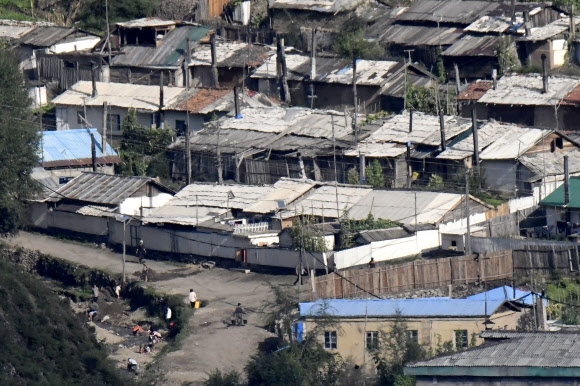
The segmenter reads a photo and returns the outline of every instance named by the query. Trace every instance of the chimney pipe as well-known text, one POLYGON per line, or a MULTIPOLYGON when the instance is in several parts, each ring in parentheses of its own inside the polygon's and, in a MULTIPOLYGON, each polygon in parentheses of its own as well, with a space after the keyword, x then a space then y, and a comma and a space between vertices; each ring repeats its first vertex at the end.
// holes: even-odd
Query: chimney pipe
POLYGON ((541 55, 542 63, 542 69, 543 89, 543 93, 547 93, 549 89, 548 80, 547 68, 546 61, 547 58, 545 54, 543 54, 541 55))
POLYGON ((97 168, 96 151, 96 145, 95 141, 94 134, 90 133, 91 139, 91 150, 92 162, 92 166, 93 172, 97 172, 97 168))
POLYGON ((443 109, 440 109, 439 114, 440 129, 441 135, 441 150, 442 152, 446 150, 446 142, 445 129, 444 118, 443 109))
POLYGON ((361 185, 364 185, 366 183, 365 170, 366 162, 365 158, 365 154, 361 154, 359 155, 360 163, 360 181, 361 185))
POLYGON ((529 11, 525 10, 523 14, 524 18, 525 36, 528 36, 528 38, 531 34, 530 24, 529 17, 529 11))
POLYGON ((511 14, 512 12, 511 19, 511 24, 514 25, 516 24, 516 20, 515 9, 516 0, 511 0, 511 14))
POLYGON ((497 86, 497 69, 493 69, 492 72, 493 86, 493 90, 496 90, 497 86))
POLYGON ((160 73, 160 86, 159 103, 158 124, 158 128, 162 128, 163 126, 163 118, 164 98, 164 74, 162 70, 160 73))
POLYGON ((474 157, 474 165, 480 166, 479 165, 479 157, 478 136, 478 130, 477 115, 475 105, 472 111, 472 123, 473 135, 474 157))
POLYGON ((97 97, 98 93, 97 92, 96 80, 95 67, 96 67, 94 62, 91 62, 91 70, 92 88, 92 96, 93 98, 97 97))
POLYGON ((412 174, 411 153, 411 145, 412 145, 410 141, 407 142, 406 157, 407 171, 407 175, 406 188, 409 189, 411 188, 412 178, 412 174))
POLYGON ((413 110, 409 110, 409 133, 411 133, 413 128, 413 110))
POLYGON ((210 34, 211 59, 211 65, 212 83, 212 87, 217 88, 219 84, 218 81, 217 60, 216 44, 215 37, 215 33, 210 34))
POLYGON ((234 100, 235 114, 235 118, 237 119, 241 119, 242 117, 241 112, 240 114, 239 100, 238 91, 237 87, 234 87, 233 92, 234 90, 234 100))
POLYGON ((306 179, 306 175, 305 170, 303 159, 301 153, 299 153, 297 154, 299 163, 300 171, 300 178, 302 179, 306 179))
POLYGON ((569 174, 569 162, 568 157, 566 154, 564 157, 564 178, 565 176, 564 183, 564 197, 565 205, 568 205, 570 201, 569 174))

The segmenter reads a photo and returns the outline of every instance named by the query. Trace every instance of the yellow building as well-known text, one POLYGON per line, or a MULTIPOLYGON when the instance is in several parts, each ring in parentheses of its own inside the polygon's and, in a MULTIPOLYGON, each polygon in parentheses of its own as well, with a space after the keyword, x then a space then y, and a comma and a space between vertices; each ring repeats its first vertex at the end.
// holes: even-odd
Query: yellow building
POLYGON ((515 290, 506 285, 487 292, 464 299, 442 297, 436 298, 398 299, 332 299, 300 304, 301 321, 295 326, 299 340, 301 334, 314 331, 317 324, 322 325, 321 319, 331 315, 333 320, 332 327, 320 327, 319 338, 326 349, 338 353, 345 359, 351 359, 354 364, 361 365, 371 359, 367 347, 372 347, 378 344, 381 332, 389 333, 398 310, 407 323, 408 333, 410 337, 425 347, 435 350, 447 342, 457 349, 467 348, 472 343, 479 345, 484 341, 478 335, 487 328, 495 330, 515 330, 518 320, 524 310, 530 308, 533 301, 531 293, 515 290))

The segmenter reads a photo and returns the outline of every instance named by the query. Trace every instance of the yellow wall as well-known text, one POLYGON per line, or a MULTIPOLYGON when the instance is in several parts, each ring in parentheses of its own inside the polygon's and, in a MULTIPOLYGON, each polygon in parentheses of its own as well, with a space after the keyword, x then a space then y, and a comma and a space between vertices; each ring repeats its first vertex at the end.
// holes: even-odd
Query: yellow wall
MULTIPOLYGON (((435 351, 438 341, 438 335, 441 335, 441 344, 447 341, 452 341, 455 348, 455 330, 468 330, 468 342, 471 342, 472 333, 478 334, 485 330, 484 318, 426 318, 422 319, 414 318, 405 318, 409 330, 417 330, 419 343, 427 348, 431 347, 435 351)), ((364 364, 365 346, 365 318, 353 318, 349 319, 341 319, 336 327, 329 327, 328 331, 337 330, 337 350, 331 350, 341 355, 343 359, 352 359, 353 363, 360 365, 364 364)), ((508 311, 497 313, 489 318, 496 324, 490 326, 493 330, 502 329, 515 330, 521 312, 508 311)), ((388 333, 393 322, 393 318, 368 318, 366 325, 366 331, 381 331, 388 333)), ((312 320, 306 320, 304 328, 306 333, 314 329, 316 323, 312 320)), ((319 337, 320 341, 324 346, 324 336, 322 331, 319 337)), ((373 360, 367 351, 366 362, 373 360)), ((482 339, 477 336, 477 345, 483 343, 482 339)))

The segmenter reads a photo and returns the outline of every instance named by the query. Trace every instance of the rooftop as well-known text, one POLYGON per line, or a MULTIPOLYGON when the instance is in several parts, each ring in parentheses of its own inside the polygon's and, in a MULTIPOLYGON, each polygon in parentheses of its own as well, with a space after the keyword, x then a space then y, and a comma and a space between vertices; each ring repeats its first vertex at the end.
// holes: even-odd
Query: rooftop
POLYGON ((65 41, 70 41, 88 36, 98 39, 98 36, 94 34, 74 28, 67 27, 47 26, 38 26, 28 32, 21 37, 18 42, 23 45, 28 45, 36 47, 50 47, 58 43, 65 41))
POLYGON ((40 160, 45 168, 69 166, 82 166, 92 164, 91 141, 91 133, 95 139, 95 143, 97 163, 102 164, 120 163, 121 161, 116 151, 107 143, 105 145, 105 151, 103 151, 102 138, 97 129, 93 128, 89 129, 76 129, 57 131, 42 131, 41 147, 38 153, 40 160))
MULTIPOLYGON (((52 103, 56 105, 87 106, 102 106, 105 101, 111 106, 126 108, 132 108, 149 111, 158 111, 160 90, 159 86, 113 83, 96 82, 97 94, 96 98, 91 97, 92 93, 92 83, 89 81, 79 81, 72 86, 72 88, 53 99, 52 103)), ((184 92, 185 88, 175 87, 164 87, 164 105, 167 106, 174 102, 175 98, 184 92)))
MULTIPOLYGON (((569 31, 571 19, 567 17, 566 18, 562 18, 544 26, 531 29, 531 33, 530 36, 523 36, 518 38, 518 40, 523 41, 530 41, 534 42, 547 40, 555 36, 565 32, 569 31)), ((575 25, 578 25, 580 22, 580 18, 575 17, 575 25)))
POLYGON ((363 0, 329 0, 325 1, 321 0, 276 0, 270 4, 270 8, 275 9, 303 10, 324 13, 337 13, 351 10, 357 7, 363 0))
POLYGON ((407 11, 399 17, 399 20, 412 21, 427 21, 431 22, 469 24, 494 10, 500 4, 492 1, 479 1, 475 0, 471 1, 457 0, 421 0, 413 3, 407 11))
MULTIPOLYGON (((275 48, 269 46, 253 44, 249 44, 241 42, 231 42, 218 40, 216 43, 216 58, 218 67, 237 67, 244 66, 257 67, 264 63, 275 48)), ((211 45, 207 44, 200 44, 193 50, 191 59, 189 66, 211 66, 211 45)))
POLYGON ((457 99, 459 101, 476 101, 480 99, 485 93, 493 87, 493 81, 478 80, 468 84, 464 90, 461 90, 457 99))
POLYGON ((162 191, 167 193, 174 194, 174 192, 162 185, 152 178, 148 177, 132 177, 91 172, 84 172, 56 191, 46 200, 56 202, 66 199, 90 203, 109 205, 119 205, 126 199, 130 197, 142 188, 145 184, 152 184, 162 191))
POLYGON ((413 25, 393 24, 385 28, 381 34, 372 39, 387 43, 391 43, 406 46, 420 45, 427 46, 447 46, 452 44, 462 36, 463 32, 461 28, 440 26, 438 29, 437 25, 431 26, 421 26, 413 25))
POLYGON ((498 81, 496 90, 490 89, 484 96, 479 99, 478 103, 488 104, 511 105, 544 105, 553 106, 559 104, 566 96, 571 91, 580 84, 580 79, 561 77, 549 77, 548 81, 549 85, 547 93, 542 93, 543 85, 542 76, 535 74, 524 75, 516 74, 502 76, 498 81))
POLYGON ((557 377, 576 378, 580 377, 580 335, 576 334, 548 332, 524 333, 519 334, 511 332, 495 331, 485 331, 481 336, 493 336, 499 334, 503 334, 510 338, 499 342, 490 343, 471 349, 441 356, 428 360, 406 365, 405 374, 419 376, 475 376, 479 374, 489 376, 494 369, 494 373, 512 377, 557 377))
POLYGON ((500 44, 501 39, 499 36, 489 35, 480 36, 468 34, 459 39, 443 52, 442 56, 466 56, 470 57, 487 56, 496 57, 500 44))
POLYGON ((285 206, 289 205, 297 199, 309 191, 315 186, 315 182, 310 180, 296 180, 284 178, 275 183, 272 190, 268 192, 257 201, 244 208, 244 212, 251 213, 259 213, 263 214, 272 213, 283 208, 278 203, 283 202, 285 206))
POLYGON ((125 28, 135 28, 140 29, 138 28, 157 27, 167 27, 176 25, 176 22, 172 20, 164 20, 159 18, 153 17, 149 17, 145 18, 137 19, 124 22, 120 22, 115 25, 125 28))
POLYGON ((527 154, 520 157, 518 162, 534 173, 534 176, 529 180, 536 181, 543 178, 544 174, 546 176, 564 175, 564 157, 566 154, 569 158, 569 173, 576 173, 580 172, 580 150, 574 149, 575 150, 551 152, 546 151, 539 153, 527 154))
MULTIPOLYGON (((190 113, 199 114, 209 114, 216 111, 223 112, 229 112, 234 110, 234 91, 230 89, 191 88, 188 93, 185 93, 176 98, 175 102, 169 106, 165 107, 165 110, 184 111, 188 108, 190 113)), ((246 89, 243 95, 240 89, 239 96, 240 106, 253 108, 264 107, 272 107, 277 105, 265 95, 246 89)))
POLYGON ((550 206, 570 208, 576 209, 580 209, 580 177, 570 177, 569 182, 569 197, 570 199, 569 204, 565 205, 564 184, 560 185, 556 190, 540 201, 539 206, 550 206))

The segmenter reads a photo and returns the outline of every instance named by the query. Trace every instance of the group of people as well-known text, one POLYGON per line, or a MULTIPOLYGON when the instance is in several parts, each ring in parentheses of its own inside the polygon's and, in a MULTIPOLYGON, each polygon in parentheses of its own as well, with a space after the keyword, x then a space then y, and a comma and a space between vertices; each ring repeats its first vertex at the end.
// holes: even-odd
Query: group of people
MULTIPOLYGON (((95 283, 92 288, 92 300, 89 305, 87 312, 89 321, 93 321, 97 315, 99 310, 99 305, 100 289, 95 283)), ((118 283, 114 283, 113 288, 113 292, 117 300, 120 300, 121 287, 118 283)))

